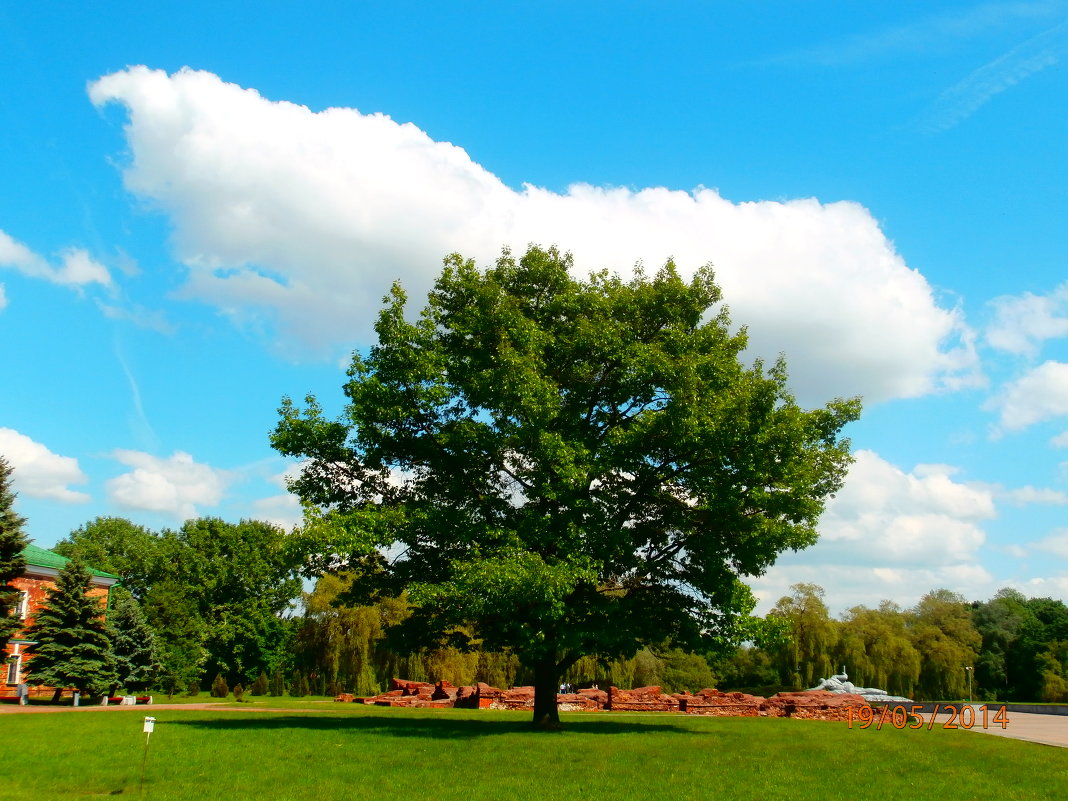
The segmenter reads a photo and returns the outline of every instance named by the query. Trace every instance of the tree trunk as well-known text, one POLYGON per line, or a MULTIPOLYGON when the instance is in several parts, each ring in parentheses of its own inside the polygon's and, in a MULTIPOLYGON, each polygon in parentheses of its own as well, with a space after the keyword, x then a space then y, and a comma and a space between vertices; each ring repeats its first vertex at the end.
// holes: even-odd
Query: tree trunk
POLYGON ((533 726, 540 730, 555 731, 560 729, 560 722, 557 702, 558 682, 560 675, 556 661, 550 657, 542 660, 534 666, 535 692, 534 705, 533 726))
POLYGON ((59 702, 63 691, 63 687, 59 687, 54 690, 54 692, 51 703, 55 704, 59 702))

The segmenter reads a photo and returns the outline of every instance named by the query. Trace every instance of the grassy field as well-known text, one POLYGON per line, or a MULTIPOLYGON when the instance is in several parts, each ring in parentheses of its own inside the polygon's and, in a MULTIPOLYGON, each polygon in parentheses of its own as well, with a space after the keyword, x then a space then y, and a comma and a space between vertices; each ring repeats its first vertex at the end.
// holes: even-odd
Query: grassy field
POLYGON ((816 800, 921 799, 960 801, 1063 798, 1068 782, 1068 751, 964 731, 847 728, 846 724, 766 718, 711 718, 613 713, 564 715, 565 731, 547 734, 527 731, 528 714, 485 711, 388 709, 287 699, 284 712, 264 712, 269 697, 254 705, 229 703, 209 710, 130 708, 0 716, 7 769, 0 783, 0 798, 79 799, 107 795, 138 795, 145 740, 141 724, 146 713, 158 718, 148 751, 143 798, 165 800, 249 801, 458 799, 464 801, 511 801, 693 799, 816 800))

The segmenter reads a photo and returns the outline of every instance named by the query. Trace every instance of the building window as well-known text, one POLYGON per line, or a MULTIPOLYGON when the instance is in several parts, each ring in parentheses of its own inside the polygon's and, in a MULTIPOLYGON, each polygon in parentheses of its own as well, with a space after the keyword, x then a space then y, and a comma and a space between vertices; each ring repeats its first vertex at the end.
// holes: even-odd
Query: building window
POLYGON ((15 616, 22 620, 25 620, 28 614, 29 608, 29 590, 21 590, 16 606, 15 611, 15 616))
POLYGON ((13 645, 14 651, 8 662, 7 667, 6 683, 10 685, 17 685, 20 681, 21 665, 22 657, 19 651, 19 644, 13 645))

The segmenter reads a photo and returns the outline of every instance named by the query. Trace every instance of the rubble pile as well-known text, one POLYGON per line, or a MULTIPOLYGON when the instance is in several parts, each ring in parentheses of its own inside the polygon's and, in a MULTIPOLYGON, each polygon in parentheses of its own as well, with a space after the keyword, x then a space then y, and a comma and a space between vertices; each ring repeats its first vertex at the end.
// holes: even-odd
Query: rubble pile
MULTIPOLYGON (((743 717, 785 717, 834 721, 850 719, 850 712, 870 705, 862 695, 815 690, 779 693, 767 699, 739 692, 724 692, 709 688, 696 693, 664 694, 658 685, 627 690, 611 687, 608 691, 592 688, 556 695, 560 711, 590 711, 671 712, 699 715, 743 717)), ((362 698, 345 693, 334 698, 340 702, 356 702, 390 707, 528 710, 533 708, 535 691, 533 687, 519 687, 503 690, 484 683, 457 687, 446 681, 431 683, 391 679, 389 691, 373 697, 362 698)))
POLYGON ((848 694, 817 690, 809 690, 801 692, 782 692, 766 700, 762 706, 763 714, 770 716, 823 720, 832 720, 845 721, 850 719, 850 709, 855 716, 857 709, 870 705, 860 694, 848 694))
POLYGON ((725 693, 711 688, 702 690, 695 695, 684 694, 676 696, 679 700, 679 712, 713 716, 734 716, 755 717, 761 715, 763 706, 766 702, 765 698, 738 692, 725 693))
POLYGON ((680 708, 679 700, 673 696, 662 694, 660 686, 651 686, 636 688, 629 690, 621 690, 613 686, 608 690, 606 709, 614 711, 640 711, 677 712, 680 708))

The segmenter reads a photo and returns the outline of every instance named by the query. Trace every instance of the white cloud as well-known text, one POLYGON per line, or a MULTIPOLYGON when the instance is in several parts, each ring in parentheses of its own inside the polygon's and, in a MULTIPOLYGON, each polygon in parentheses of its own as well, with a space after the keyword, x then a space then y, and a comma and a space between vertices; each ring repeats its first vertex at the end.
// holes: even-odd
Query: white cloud
POLYGON ((907 54, 944 52, 959 44, 993 32, 997 33, 1019 21, 1026 22, 1063 13, 1063 2, 993 2, 946 13, 941 13, 869 33, 851 36, 812 48, 786 53, 756 63, 759 64, 813 64, 825 66, 838 66, 907 54))
POLYGON ((771 606, 794 582, 811 581, 826 588, 830 606, 840 611, 857 604, 875 605, 886 598, 908 607, 930 590, 945 587, 977 599, 995 590, 993 577, 979 563, 979 552, 987 537, 979 524, 996 516, 993 488, 953 480, 956 469, 946 465, 920 465, 907 473, 869 450, 859 450, 841 491, 830 501, 819 525, 820 541, 808 550, 783 555, 765 576, 748 581, 757 592, 763 608, 771 606))
POLYGON ((1000 410, 999 426, 1008 431, 1020 430, 1039 422, 1068 414, 1068 364, 1050 360, 1030 370, 1020 378, 1007 384, 999 395, 986 403, 983 408, 1000 410))
POLYGON ((1043 539, 1031 544, 1034 549, 1055 555, 1063 559, 1068 559, 1068 529, 1059 529, 1043 539))
POLYGON ((979 379, 971 335, 959 310, 940 308, 925 277, 907 266, 866 209, 853 202, 823 204, 814 199, 734 203, 703 187, 688 193, 655 187, 638 191, 575 184, 562 194, 527 185, 515 192, 453 144, 434 141, 413 124, 400 124, 383 115, 336 107, 317 113, 292 103, 273 102, 205 72, 182 70, 174 75, 138 66, 100 78, 89 87, 93 103, 121 102, 128 109, 126 186, 134 193, 153 200, 174 224, 174 250, 190 271, 182 294, 211 303, 243 324, 278 323, 283 339, 320 347, 366 340, 388 283, 399 278, 416 303, 426 294, 445 254, 456 250, 486 265, 507 245, 521 253, 528 243, 556 244, 573 252, 580 272, 606 268, 627 273, 639 259, 652 269, 672 255, 684 273, 712 261, 736 320, 750 326, 752 353, 771 359, 785 350, 795 391, 804 402, 819 402, 833 395, 863 394, 869 401, 915 396, 979 379))
POLYGON ((998 94, 1018 84, 1029 77, 1057 64, 1068 51, 1068 22, 1062 22, 1027 40, 979 68, 943 92, 932 107, 924 124, 925 130, 934 133, 951 128, 970 116, 998 94))
POLYGON ((1004 491, 1003 496, 1013 503, 1019 505, 1040 504, 1061 505, 1068 504, 1068 495, 1061 491, 1045 488, 1036 488, 1028 485, 1020 488, 1004 491))
POLYGON ((96 304, 105 317, 109 319, 126 321, 131 323, 136 327, 167 335, 175 334, 176 328, 167 318, 163 310, 150 310, 138 304, 133 304, 127 307, 109 304, 97 299, 96 304))
POLYGON ((996 516, 993 494, 988 488, 960 483, 952 479, 953 469, 946 466, 922 465, 907 473, 868 450, 859 450, 841 491, 830 501, 820 524, 821 543, 804 553, 810 560, 881 566, 911 566, 957 564, 971 561, 986 536, 977 523, 996 516))
POLYGON ((78 248, 68 248, 61 252, 58 267, 52 264, 0 229, 0 267, 14 268, 28 277, 43 279, 59 285, 78 287, 96 283, 113 289, 113 282, 107 269, 91 258, 85 250, 78 248))
POLYGON ((1053 447, 1061 448, 1068 447, 1068 430, 1051 438, 1050 443, 1053 447))
POLYGON ((1068 573, 1063 573, 1059 575, 1047 577, 1035 577, 1024 582, 1011 584, 1029 597, 1047 597, 1068 601, 1068 573))
POLYGON ((826 591, 825 599, 832 615, 838 615, 857 604, 875 608, 884 600, 890 600, 905 608, 913 606, 927 593, 942 587, 960 593, 970 600, 988 599, 1002 585, 981 565, 973 563, 957 565, 907 568, 833 564, 829 565, 796 564, 785 558, 764 576, 749 582, 758 600, 757 614, 766 614, 779 598, 789 594, 789 586, 804 581, 822 586, 826 591))
POLYGON ((4 284, 0 284, 0 310, 3 310, 8 305, 8 301, 6 296, 4 284))
POLYGON ((205 464, 195 462, 190 454, 179 451, 165 459, 140 451, 118 449, 111 454, 118 462, 135 469, 106 481, 106 487, 110 499, 126 508, 168 513, 181 520, 198 516, 197 506, 216 506, 222 499, 224 490, 231 478, 228 473, 205 464))
POLYGON ((298 477, 302 469, 303 463, 293 463, 281 472, 273 475, 269 479, 271 483, 286 491, 286 492, 253 501, 252 505, 255 510, 255 517, 275 524, 288 531, 303 522, 303 513, 299 500, 296 495, 288 492, 287 481, 298 477))
POLYGON ((1033 356, 1037 354, 1039 347, 1045 340, 1068 336, 1068 282, 1064 282, 1047 295, 1037 295, 1027 292, 1021 295, 999 297, 990 302, 996 316, 985 332, 986 343, 998 349, 1012 353, 1033 356))
POLYGON ((15 491, 26 496, 70 503, 80 503, 90 501, 89 494, 69 489, 68 484, 87 484, 88 478, 79 466, 76 458, 57 455, 44 445, 13 429, 0 427, 0 452, 14 468, 13 483, 15 491))

